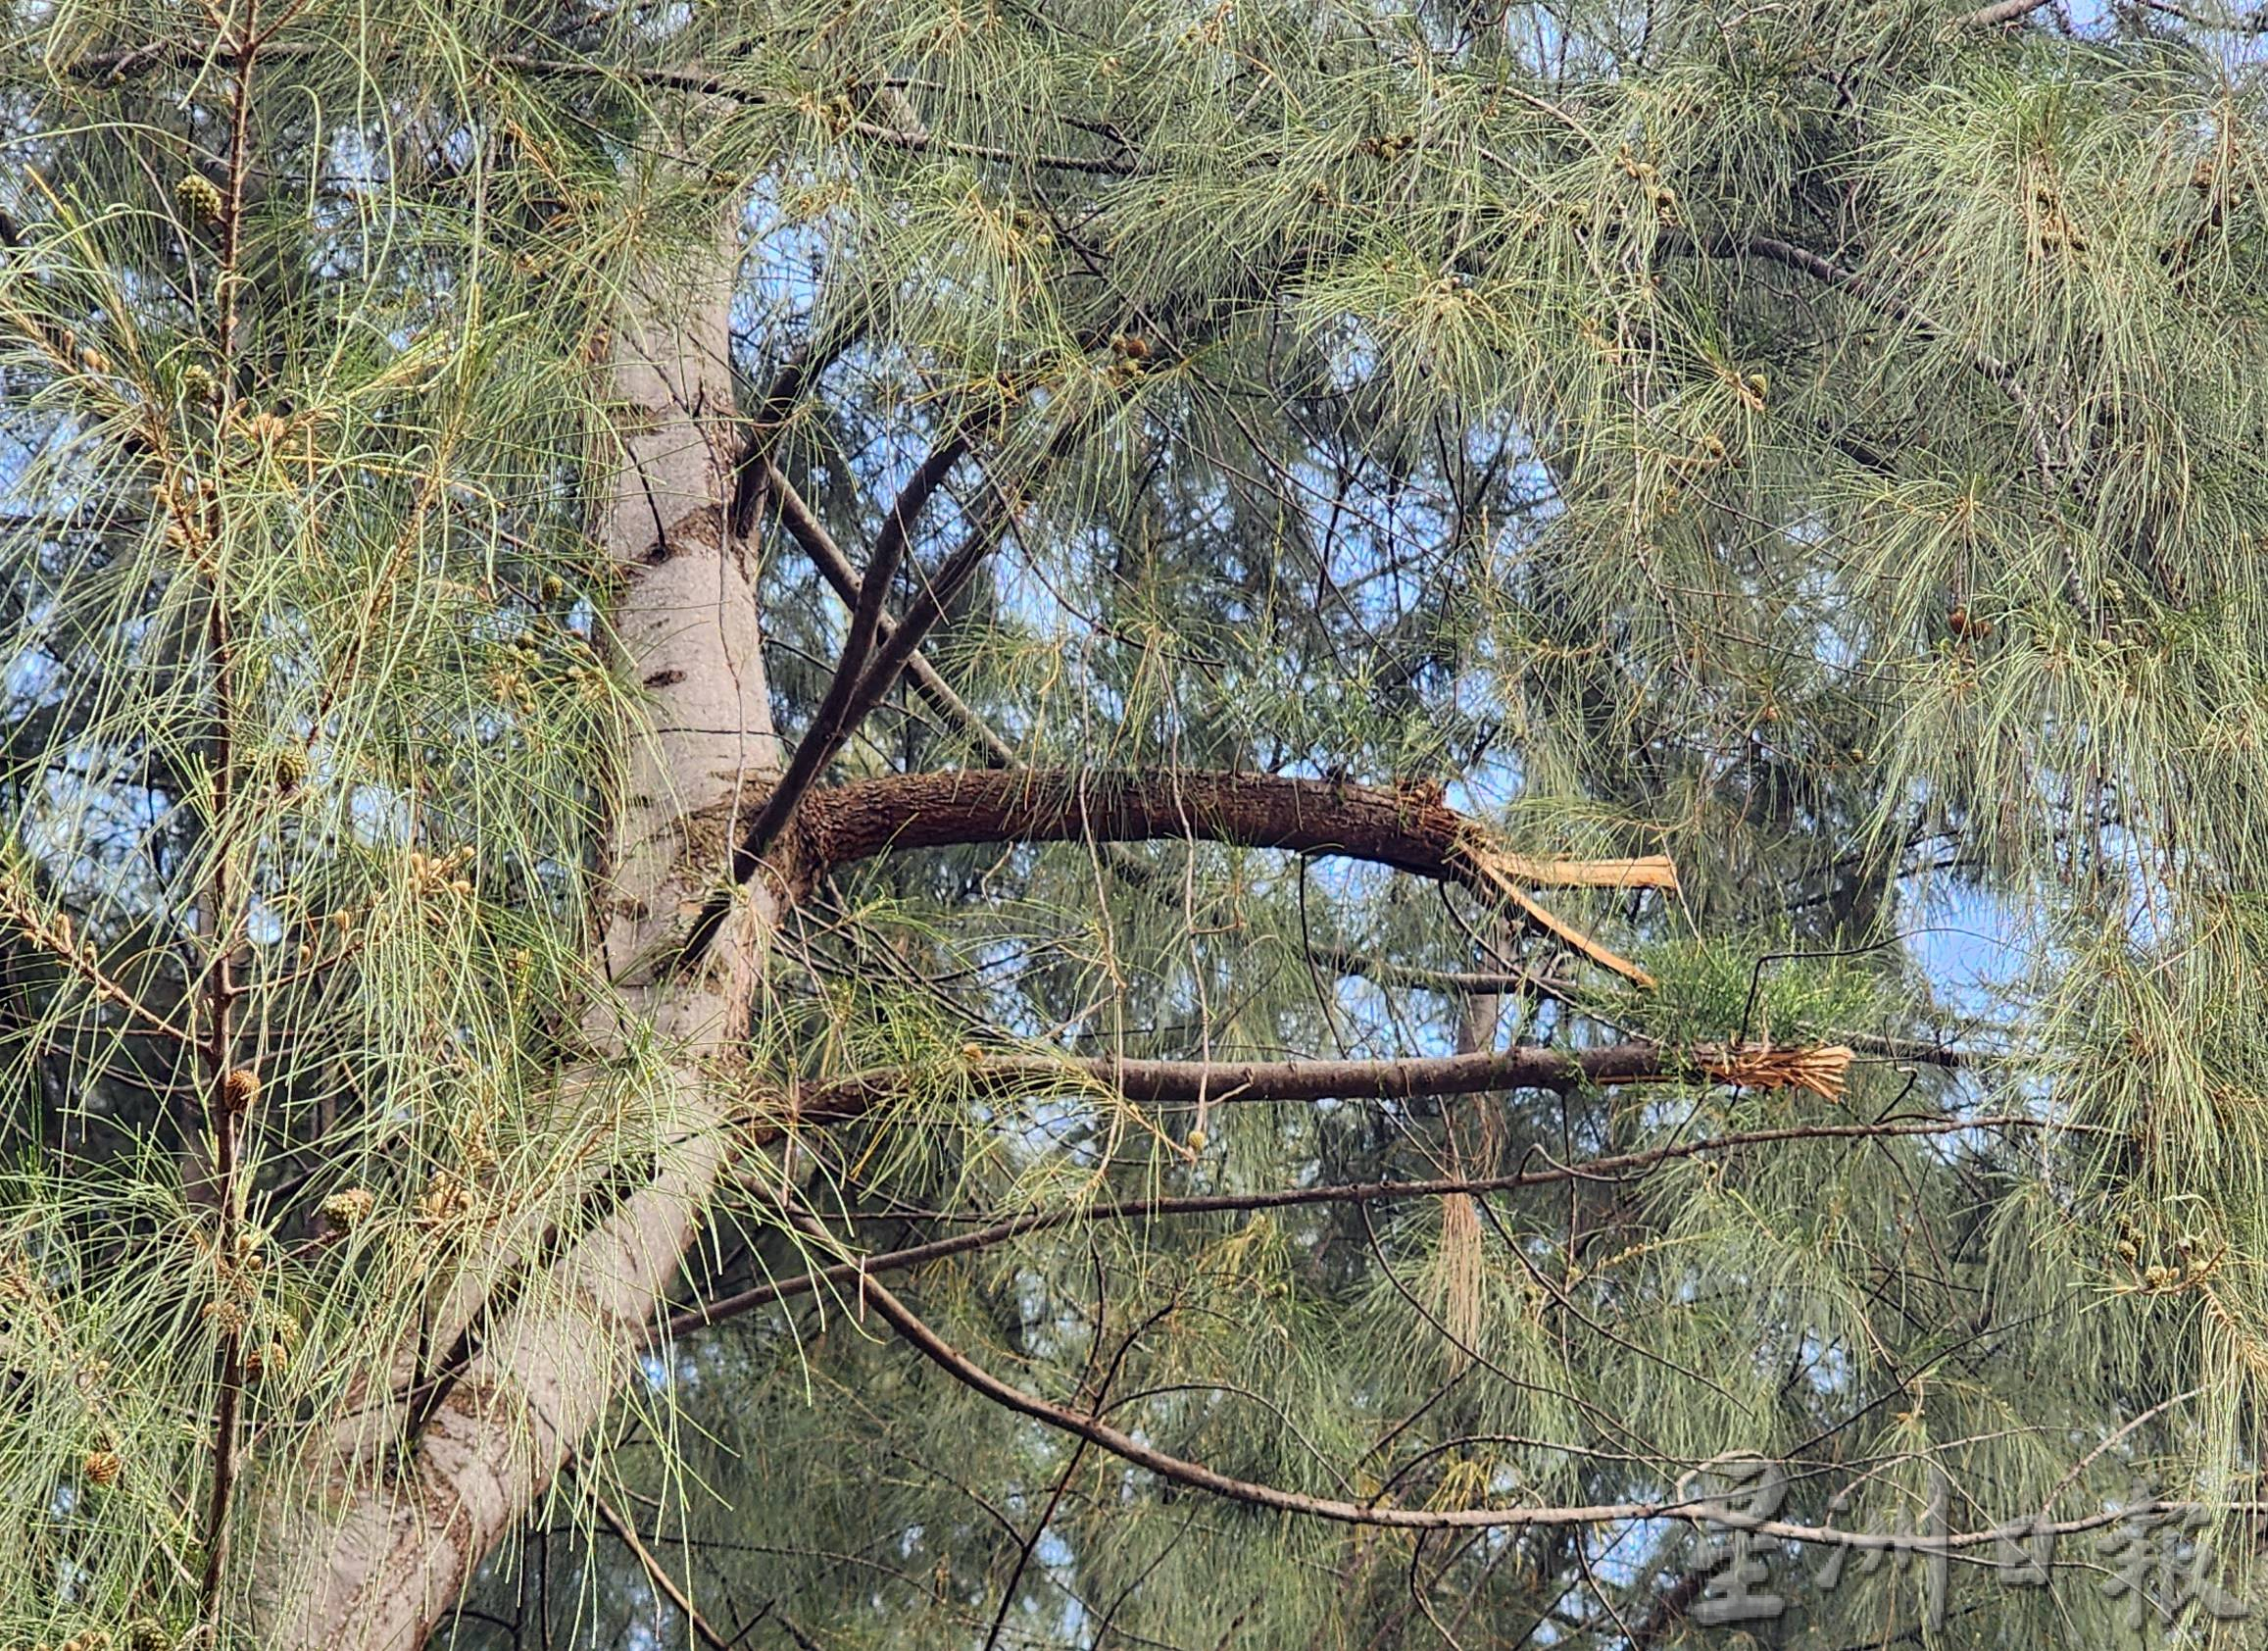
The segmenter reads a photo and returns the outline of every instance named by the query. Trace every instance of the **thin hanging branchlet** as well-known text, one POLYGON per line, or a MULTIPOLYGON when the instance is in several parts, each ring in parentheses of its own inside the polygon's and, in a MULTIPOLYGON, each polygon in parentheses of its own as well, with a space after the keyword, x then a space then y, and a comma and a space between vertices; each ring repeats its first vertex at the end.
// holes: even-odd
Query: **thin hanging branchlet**
MULTIPOLYGON (((224 547, 203 571, 208 617, 205 642, 212 696, 205 886, 199 894, 197 933, 204 976, 201 1038, 204 1137, 211 1161, 203 1169, 216 1226, 216 1248, 224 1264, 242 1265, 246 1150, 260 1088, 253 1070, 238 1065, 238 892, 231 878, 239 775, 229 590, 224 547)), ((229 124, 214 299, 219 311, 216 340, 223 422, 236 409, 239 392, 242 264, 248 179, 254 162, 251 126, 261 30, 257 0, 239 0, 241 17, 220 23, 231 43, 229 124)), ((228 1577, 235 1489, 240 1468, 245 1325, 241 1309, 224 1299, 217 1316, 209 1501, 205 1519, 198 1622, 207 1651, 219 1651, 228 1577)))

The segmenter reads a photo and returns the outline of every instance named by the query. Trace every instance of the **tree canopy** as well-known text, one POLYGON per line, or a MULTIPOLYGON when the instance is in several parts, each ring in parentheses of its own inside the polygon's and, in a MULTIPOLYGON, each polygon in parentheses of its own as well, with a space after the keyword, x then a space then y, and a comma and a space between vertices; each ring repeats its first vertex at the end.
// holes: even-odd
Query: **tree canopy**
POLYGON ((2250 1642, 2268 1314, 2268 136, 2250 13, 1897 0, 1532 5, 1338 0, 705 0, 689 5, 59 0, 12 8, 0 52, 0 1644, 129 1649, 688 1644, 849 1648, 1942 1646, 2250 1642))

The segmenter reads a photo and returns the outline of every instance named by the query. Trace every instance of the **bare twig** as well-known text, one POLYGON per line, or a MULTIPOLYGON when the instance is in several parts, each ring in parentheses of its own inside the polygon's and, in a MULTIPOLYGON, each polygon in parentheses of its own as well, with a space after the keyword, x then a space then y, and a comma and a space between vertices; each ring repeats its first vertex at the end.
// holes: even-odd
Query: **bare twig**
MULTIPOLYGON (((760 461, 764 475, 763 487, 772 500, 782 525, 845 604, 856 609, 863 591, 855 569, 786 476, 766 458, 760 461)), ((916 650, 907 653, 906 674, 917 691, 976 745, 993 765, 1006 768, 1018 766, 1015 752, 916 650)), ((882 644, 889 647, 901 627, 885 611, 880 618, 876 631, 882 644)))
MULTIPOLYGON (((800 106, 796 97, 777 89, 740 84, 708 71, 506 53, 489 60, 498 68, 517 75, 604 79, 627 86, 712 97, 755 108, 794 111, 800 106)), ((841 125, 839 134, 913 154, 942 154, 1028 170, 1119 177, 1143 175, 1150 170, 1143 162, 1125 155, 1085 155, 1023 151, 943 137, 923 129, 856 119, 841 125)), ((69 75, 83 81, 115 83, 156 68, 197 68, 226 51, 233 42, 222 40, 156 40, 132 47, 82 55, 68 66, 69 75)), ((311 58, 335 50, 325 43, 276 42, 267 54, 275 59, 311 58)))
POLYGON ((1028 1233, 1089 1223, 1311 1206, 1433 1198, 1457 1194, 1478 1196, 1576 1180, 1619 1180, 1678 1160, 1795 1140, 1873 1140, 2006 1129, 2046 1129, 2053 1126, 2026 1116, 1890 1121, 1871 1124, 1804 1126, 1737 1132, 1492 1177, 1327 1184, 1239 1193, 1163 1196, 1034 1212, 993 1226, 891 1252, 868 1256, 751 1288, 673 1316, 667 1327, 671 1335, 686 1334, 778 1301, 829 1286, 860 1287, 876 1274, 901 1271, 1004 1243, 1028 1233))
MULTIPOLYGON (((1237 1503, 1342 1524, 1418 1530, 1557 1528, 1658 1520, 1745 1530, 1757 1536, 1811 1545, 1894 1553, 1912 1541, 1908 1534, 1845 1529, 1757 1517, 1705 1494, 1579 1506, 1436 1509, 1376 1506, 1308 1494, 1236 1477, 1198 1462, 1179 1457, 1097 1419, 1012 1385, 960 1352, 881 1282, 868 1278, 864 1300, 915 1350, 961 1384, 1005 1409, 1086 1441, 1159 1476, 1237 1503)), ((2139 1517, 2203 1507, 2155 1499, 2074 1519, 2035 1525, 2030 1535, 2055 1537, 2105 1528, 2139 1517)), ((1932 1542, 1951 1555, 2005 1542, 2004 1528, 1945 1533, 1932 1542)), ((790 1209, 790 1220, 821 1242, 834 1242, 825 1228, 803 1212, 790 1209)))
POLYGON ((635 1557, 654 1583, 686 1620, 697 1636, 714 1651, 734 1651, 732 1643, 710 1624, 636 1532, 635 1528, 593 1487, 585 1483, 584 1492, 599 1515, 635 1557))

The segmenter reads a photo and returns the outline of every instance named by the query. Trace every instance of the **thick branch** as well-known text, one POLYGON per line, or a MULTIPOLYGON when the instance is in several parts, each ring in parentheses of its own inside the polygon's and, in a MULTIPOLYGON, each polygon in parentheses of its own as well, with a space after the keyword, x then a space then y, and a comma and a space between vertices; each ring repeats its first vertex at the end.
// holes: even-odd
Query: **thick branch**
POLYGON ((1649 985, 1645 973, 1558 920, 1528 897, 1521 886, 1676 889, 1675 868, 1662 855, 1598 861, 1532 857, 1501 851, 1478 824, 1443 804, 1438 785, 1390 789, 1270 775, 1159 770, 1142 773, 1047 771, 931 773, 856 782, 809 794, 771 861, 791 892, 807 889, 833 868, 893 850, 1019 842, 1192 839, 1352 858, 1460 885, 1514 907, 1524 920, 1596 962, 1649 985))
POLYGON ((796 883, 886 851, 1011 842, 1192 839, 1353 858, 1493 894, 1506 878, 1541 886, 1676 889, 1675 870, 1665 856, 1596 860, 1523 856, 1496 850, 1479 825, 1442 802, 1438 786, 1381 787, 1263 774, 1162 770, 1138 773, 1033 770, 1016 773, 942 772, 859 781, 811 793, 798 823, 791 866, 796 883))
MULTIPOLYGON (((1362 1062, 1146 1062, 1116 1057, 1066 1059, 1026 1055, 981 1059, 968 1069, 969 1085, 994 1094, 1038 1091, 1073 1078, 1153 1107, 1221 1107, 1232 1102, 1304 1102, 1307 1100, 1414 1100, 1422 1095, 1482 1095, 1496 1088, 1594 1088, 1696 1079, 1759 1088, 1800 1088, 1838 1101, 1852 1053, 1845 1044, 1796 1048, 1768 1043, 1697 1043, 1680 1048, 1635 1041, 1576 1052, 1523 1048, 1362 1062)), ((891 1066, 797 1088, 782 1109, 783 1123, 761 1123, 750 1130, 755 1145, 767 1145, 798 1126, 854 1122, 914 1092, 925 1079, 919 1070, 891 1066)))
MULTIPOLYGON (((1628 1042, 1576 1053, 1534 1047, 1443 1056, 1380 1060, 1191 1061, 1104 1058, 988 1057, 971 1066, 967 1080, 979 1089, 1005 1093, 1077 1080, 1114 1091, 1137 1103, 1156 1106, 1241 1101, 1308 1102, 1326 1099, 1395 1099, 1479 1093, 1497 1089, 1567 1090, 1588 1085, 1603 1087, 1700 1074, 1700 1065, 1647 1042, 1628 1042)), ((893 1067, 849 1076, 798 1089, 790 1114, 795 1125, 828 1125, 858 1120, 905 1096, 921 1080, 918 1072, 893 1067)))
MULTIPOLYGON (((1767 1044, 1697 1044, 1676 1049, 1645 1041, 1629 1041, 1574 1053, 1532 1046, 1432 1057, 1248 1062, 1018 1056, 982 1058, 967 1070, 970 1086, 995 1094, 1038 1090, 1072 1079, 1108 1089, 1137 1103, 1159 1106, 1353 1099, 1405 1099, 1515 1089, 1557 1090, 1698 1079, 1763 1088, 1798 1087, 1837 1100, 1852 1052, 1848 1046, 1778 1046, 1767 1044)), ((853 1122, 910 1094, 925 1079, 917 1069, 889 1067, 798 1088, 785 1108, 787 1123, 762 1126, 753 1131, 757 1144, 768 1144, 791 1127, 853 1122)))

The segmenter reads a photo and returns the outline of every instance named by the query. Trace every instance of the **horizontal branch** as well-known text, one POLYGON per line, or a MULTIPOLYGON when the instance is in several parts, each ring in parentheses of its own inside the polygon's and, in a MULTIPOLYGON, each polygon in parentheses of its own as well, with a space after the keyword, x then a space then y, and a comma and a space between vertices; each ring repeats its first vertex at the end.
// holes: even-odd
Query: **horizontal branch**
POLYGON ((1482 1196, 1576 1180, 1618 1181, 1667 1163, 1759 1145, 1817 1140, 1873 1140, 2000 1129, 2045 1129, 2052 1126, 2043 1120, 2018 1115, 1960 1119, 1905 1119, 1844 1125, 1792 1126, 1690 1139, 1642 1150, 1489 1177, 1339 1183, 1240 1192, 1152 1197, 1030 1212, 1002 1223, 893 1251, 866 1256, 716 1298, 673 1317, 667 1325, 671 1336, 686 1334, 770 1304, 831 1285, 848 1287, 877 1274, 900 1271, 1005 1243, 1029 1233, 1090 1223, 1343 1204, 1354 1205, 1457 1195, 1482 1196))
POLYGON ((1665 856, 1605 860, 1532 857, 1497 851, 1477 823, 1443 803, 1438 786, 1384 787, 1263 774, 1160 770, 1145 772, 962 771, 888 776, 813 792, 802 815, 804 864, 817 872, 892 850, 1015 841, 1204 839, 1314 854, 1342 855, 1491 892, 1506 877, 1541 886, 1676 889, 1675 870, 1665 856))
POLYGON ((1535 969, 1481 971, 1447 970, 1409 964, 1342 947, 1317 945, 1308 949, 1312 962, 1337 974, 1364 978, 1378 985, 1407 987, 1452 996, 1519 996, 1533 992, 1564 1001, 1579 992, 1576 983, 1535 969))
POLYGON ((1463 886, 1513 907, 1525 921, 1594 961, 1646 985, 1646 973, 1550 914, 1520 886, 1677 889, 1674 865, 1663 855, 1602 860, 1533 857, 1503 851, 1478 823, 1444 804, 1438 785, 1380 787, 1266 774, 1162 770, 1144 772, 961 771, 887 776, 808 793, 773 860, 792 892, 808 888, 832 869, 889 851, 1013 842, 1200 840, 1351 858, 1463 886))
MULTIPOLYGON (((985 1093, 1059 1092, 1068 1083, 1108 1090, 1142 1105, 1182 1106, 1356 1099, 1404 1099, 1525 1089, 1568 1090, 1685 1080, 1730 1083, 1757 1089, 1798 1088, 1837 1101, 1853 1052, 1849 1046, 1699 1043, 1678 1047, 1635 1040, 1575 1052, 1530 1046, 1431 1057, 1244 1062, 976 1054, 963 1073, 968 1086, 985 1093)), ((905 1067, 878 1069, 798 1086, 748 1131, 753 1145, 769 1145, 797 1127, 842 1124, 864 1118, 937 1080, 934 1072, 905 1067)))
MULTIPOLYGON (((1309 954, 1318 965, 1382 985, 1407 987, 1452 997, 1493 995, 1518 996, 1531 991, 1557 1000, 1580 1014, 1586 1011, 1584 993, 1579 983, 1536 970, 1454 971, 1407 964, 1340 947, 1314 947, 1309 954)), ((1990 1062, 1997 1057, 1988 1052, 1924 1038, 1841 1031, 1831 1034, 1835 1041, 1849 1046, 1857 1056, 1900 1064, 1912 1064, 1954 1070, 1990 1062)))
MULTIPOLYGON (((740 84, 721 75, 699 70, 506 53, 485 60, 496 68, 521 75, 609 80, 617 84, 709 97, 752 107, 800 113, 806 101, 788 90, 740 84)), ((942 137, 923 129, 890 125, 854 118, 842 124, 839 133, 913 154, 938 154, 1018 168, 1116 177, 1143 175, 1149 169, 1140 160, 1126 155, 1077 155, 1019 150, 942 137)), ((157 40, 133 47, 84 54, 70 64, 66 72, 80 81, 115 83, 157 68, 197 69, 236 54, 236 42, 224 38, 157 40)), ((263 59, 328 58, 338 49, 323 41, 263 42, 263 59)))
MULTIPOLYGON (((1579 1052, 1534 1047, 1431 1057, 1247 1062, 987 1055, 969 1065, 966 1081, 982 1091, 1005 1093, 1079 1083, 1112 1091, 1136 1103, 1155 1106, 1211 1104, 1239 1101, 1309 1102, 1327 1099, 1402 1099, 1520 1089, 1567 1090, 1663 1079, 1700 1070, 1651 1043, 1634 1041, 1579 1052)), ((907 1096, 924 1078, 920 1070, 889 1067, 802 1086, 794 1094, 789 1120, 798 1126, 855 1121, 907 1096)))

